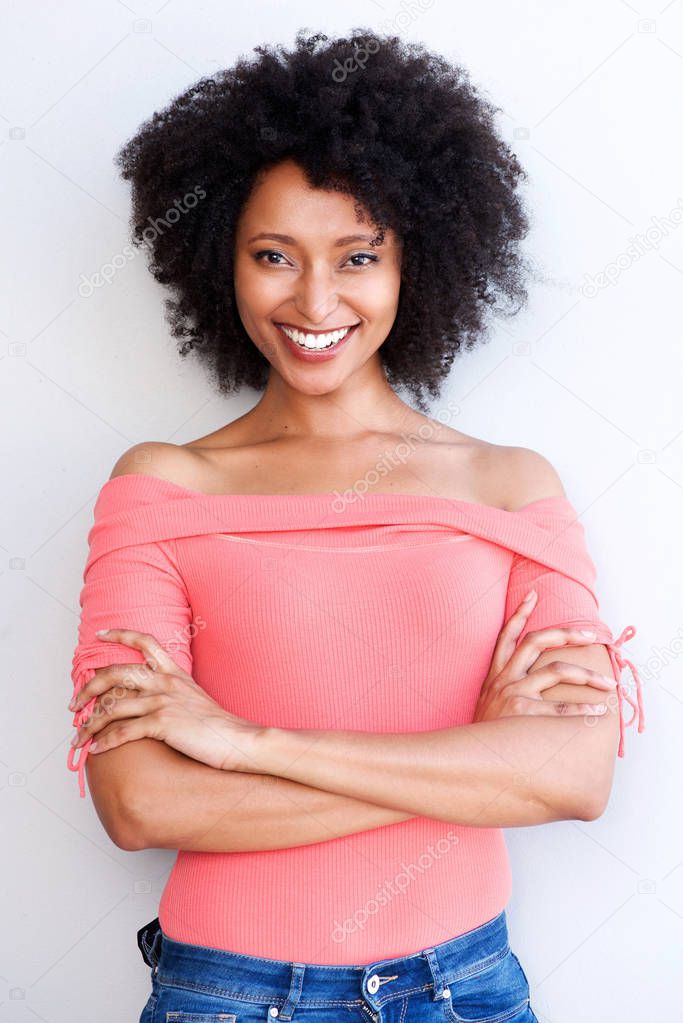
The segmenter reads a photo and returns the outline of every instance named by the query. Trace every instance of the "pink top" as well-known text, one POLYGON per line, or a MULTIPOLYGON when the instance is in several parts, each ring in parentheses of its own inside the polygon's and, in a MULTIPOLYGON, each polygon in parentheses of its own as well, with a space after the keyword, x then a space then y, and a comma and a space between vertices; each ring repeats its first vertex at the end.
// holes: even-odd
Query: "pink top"
MULTIPOLYGON (((470 723, 500 630, 532 585, 539 597, 524 632, 552 625, 592 626, 607 647, 616 679, 627 663, 636 683, 637 704, 619 683, 620 753, 623 757, 623 698, 630 702, 641 733, 644 728, 640 678, 619 648, 637 631, 628 625, 616 641, 600 618, 594 589, 596 570, 584 543, 584 529, 567 497, 542 498, 512 513, 487 505, 430 496, 372 493, 349 502, 330 494, 276 495, 207 495, 142 473, 108 479, 96 500, 80 599, 82 611, 72 673, 76 693, 101 666, 144 661, 136 649, 97 639, 95 629, 120 627, 151 633, 218 703, 238 715, 267 726, 411 733, 470 723)), ((511 877, 503 829, 460 826, 421 816, 406 821, 311 845, 267 851, 212 853, 179 851, 161 897, 158 916, 164 934, 179 941, 270 958, 324 964, 355 964, 410 954, 464 933, 499 914, 511 897, 511 877)), ((82 797, 87 741, 76 764, 70 748, 67 766, 78 773, 82 797)), ((73 719, 78 728, 95 706, 92 700, 73 719)))

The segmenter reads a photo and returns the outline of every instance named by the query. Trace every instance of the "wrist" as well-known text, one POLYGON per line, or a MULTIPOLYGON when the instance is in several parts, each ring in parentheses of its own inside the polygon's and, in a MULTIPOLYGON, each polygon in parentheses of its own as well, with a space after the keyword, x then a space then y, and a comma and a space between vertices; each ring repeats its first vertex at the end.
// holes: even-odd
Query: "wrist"
MULTIPOLYGON (((280 775, 279 768, 286 759, 288 730, 269 726, 261 726, 252 731, 244 759, 244 766, 239 769, 248 773, 274 775, 280 775)), ((289 759, 293 758, 292 754, 289 759)))

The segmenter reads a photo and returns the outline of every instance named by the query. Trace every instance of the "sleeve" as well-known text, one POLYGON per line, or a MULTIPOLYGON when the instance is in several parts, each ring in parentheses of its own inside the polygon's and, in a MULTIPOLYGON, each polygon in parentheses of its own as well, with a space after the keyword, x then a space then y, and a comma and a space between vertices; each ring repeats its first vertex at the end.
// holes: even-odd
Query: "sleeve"
MULTIPOLYGON (((640 678, 634 664, 621 654, 621 645, 637 633, 633 625, 627 625, 616 641, 608 626, 600 617, 599 606, 593 585, 588 585, 559 571, 519 554, 514 554, 508 584, 505 612, 506 623, 530 589, 536 589, 538 596, 536 606, 527 621, 518 641, 522 640, 527 632, 554 626, 595 629, 597 635, 596 642, 606 645, 616 680, 620 722, 620 739, 618 756, 624 757, 624 698, 631 706, 634 712, 625 727, 630 727, 638 716, 638 733, 642 732, 645 727, 640 678), (629 665, 635 684, 637 704, 625 690, 621 678, 624 665, 629 665)), ((581 537, 582 556, 589 568, 594 583, 596 572, 581 537)))
MULTIPOLYGON (((114 548, 92 561, 87 559, 79 601, 81 610, 77 645, 73 654, 71 677, 75 696, 93 676, 96 668, 118 663, 144 663, 144 655, 133 647, 98 639, 94 632, 101 629, 126 628, 152 634, 176 662, 188 673, 192 674, 191 629, 192 613, 183 579, 178 568, 174 541, 158 541, 114 548)), ((81 748, 69 748, 67 763, 68 769, 78 772, 80 797, 85 797, 84 768, 92 737, 81 748), (73 759, 78 751, 80 755, 77 764, 73 759)), ((74 714, 73 726, 78 729, 90 715, 95 702, 95 698, 74 714)))

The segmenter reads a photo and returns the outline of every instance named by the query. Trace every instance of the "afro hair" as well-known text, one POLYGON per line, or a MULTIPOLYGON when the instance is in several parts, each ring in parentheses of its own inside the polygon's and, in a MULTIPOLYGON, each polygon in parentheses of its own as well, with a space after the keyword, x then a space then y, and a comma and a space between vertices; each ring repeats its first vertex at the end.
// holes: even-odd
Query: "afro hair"
POLYGON ((401 282, 396 318, 378 353, 390 385, 407 389, 423 412, 425 391, 435 399, 457 353, 486 338, 488 309, 514 315, 526 301, 526 265, 517 246, 530 226, 517 186, 527 175, 493 125, 497 108, 475 90, 465 69, 413 42, 355 27, 346 38, 299 30, 292 50, 279 45, 254 47, 255 58, 240 57, 232 67, 203 78, 145 121, 115 157, 123 179, 132 182, 132 244, 148 246, 150 272, 174 295, 165 301, 169 325, 183 357, 194 349, 224 395, 245 384, 261 391, 267 383, 269 363, 248 335, 238 313, 233 283, 234 238, 239 215, 260 173, 288 157, 298 162, 311 186, 351 194, 358 210, 367 212, 381 239, 388 226, 398 235, 402 248, 401 282))

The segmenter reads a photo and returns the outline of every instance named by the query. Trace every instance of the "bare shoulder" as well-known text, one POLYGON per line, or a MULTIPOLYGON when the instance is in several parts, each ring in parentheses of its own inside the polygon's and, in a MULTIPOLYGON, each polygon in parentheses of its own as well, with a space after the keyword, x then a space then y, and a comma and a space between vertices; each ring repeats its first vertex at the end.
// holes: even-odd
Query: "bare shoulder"
POLYGON ((499 446, 495 457, 499 482, 504 496, 504 505, 507 510, 514 511, 534 501, 549 497, 567 497, 566 493, 559 475, 550 461, 542 454, 532 449, 514 446, 499 446))
POLYGON ((457 498, 463 496, 467 500, 493 506, 509 511, 515 511, 537 500, 548 497, 567 497, 562 482, 552 463, 541 453, 526 447, 497 444, 444 426, 439 432, 435 451, 447 452, 437 456, 443 479, 452 479, 457 498))
POLYGON ((167 442, 151 441, 136 444, 122 454, 113 467, 110 478, 122 475, 141 474, 156 476, 170 482, 184 484, 183 480, 190 474, 193 467, 193 454, 184 447, 167 442))

